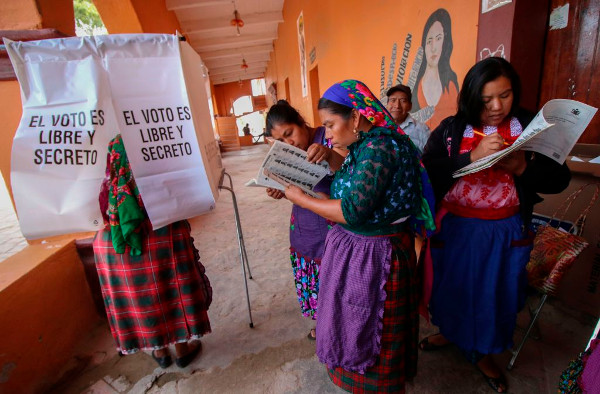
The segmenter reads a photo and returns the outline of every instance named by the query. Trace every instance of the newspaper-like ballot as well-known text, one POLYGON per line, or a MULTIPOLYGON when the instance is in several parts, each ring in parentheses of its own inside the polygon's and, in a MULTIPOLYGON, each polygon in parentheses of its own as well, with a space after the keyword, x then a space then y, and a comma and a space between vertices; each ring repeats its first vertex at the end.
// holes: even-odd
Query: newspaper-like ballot
POLYGON ((307 161, 307 152, 288 144, 276 140, 264 160, 259 170, 257 177, 246 183, 246 186, 258 186, 277 189, 283 191, 287 185, 295 185, 311 196, 317 198, 322 198, 312 190, 326 175, 330 174, 329 165, 325 160, 319 163, 311 163, 307 161))
POLYGON ((553 159, 560 164, 564 163, 568 155, 596 113, 597 108, 588 105, 574 100, 562 99, 554 99, 547 102, 513 144, 507 148, 478 160, 453 173, 454 178, 459 177, 491 167, 503 158, 516 150, 525 150, 538 152, 553 159))

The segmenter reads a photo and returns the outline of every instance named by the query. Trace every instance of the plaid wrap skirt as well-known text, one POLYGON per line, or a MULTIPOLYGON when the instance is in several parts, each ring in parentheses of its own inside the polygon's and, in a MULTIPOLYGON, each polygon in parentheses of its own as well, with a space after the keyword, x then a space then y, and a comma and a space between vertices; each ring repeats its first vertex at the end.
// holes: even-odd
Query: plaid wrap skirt
POLYGON ((118 350, 125 354, 134 353, 141 349, 152 350, 197 338, 211 331, 207 311, 212 300, 212 290, 203 265, 199 262, 199 254, 193 243, 188 221, 179 221, 153 231, 148 221, 144 224, 143 253, 139 256, 131 256, 129 246, 123 254, 117 254, 114 250, 109 226, 98 232, 93 243, 96 265, 105 306, 111 331, 116 341, 118 350))
POLYGON ((345 390, 354 393, 385 392, 405 393, 405 381, 413 378, 416 374, 418 351, 419 317, 418 312, 418 299, 419 287, 414 267, 416 262, 413 237, 407 233, 401 233, 391 237, 392 247, 392 258, 389 277, 384 287, 387 295, 384 305, 383 330, 381 341, 381 351, 377 362, 363 374, 346 370, 340 367, 336 368, 328 368, 328 374, 333 383, 345 390))

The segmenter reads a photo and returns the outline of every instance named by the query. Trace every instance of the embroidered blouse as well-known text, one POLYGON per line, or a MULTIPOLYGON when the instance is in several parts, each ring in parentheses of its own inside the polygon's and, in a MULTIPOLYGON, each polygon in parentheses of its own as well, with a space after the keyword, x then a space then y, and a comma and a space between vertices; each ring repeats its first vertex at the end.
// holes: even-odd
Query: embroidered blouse
MULTIPOLYGON (((487 169, 461 177, 452 187, 445 197, 442 204, 451 212, 460 216, 487 219, 500 219, 512 216, 519 211, 519 201, 513 177, 511 173, 497 166, 493 166, 487 169)), ((481 129, 475 129, 469 124, 465 129, 460 148, 460 154, 472 151, 479 143, 483 137, 473 132, 475 131, 488 135, 498 132, 508 144, 512 144, 522 132, 522 127, 518 120, 514 117, 509 121, 502 122, 498 127, 486 126, 481 129)))
POLYGON ((347 223, 343 227, 353 232, 365 235, 395 234, 404 228, 404 223, 391 224, 418 212, 421 202, 419 163, 414 146, 410 144, 407 136, 381 127, 374 127, 366 133, 361 132, 357 141, 348 147, 349 152, 341 168, 336 173, 331 188, 331 199, 341 199, 343 216, 347 223))

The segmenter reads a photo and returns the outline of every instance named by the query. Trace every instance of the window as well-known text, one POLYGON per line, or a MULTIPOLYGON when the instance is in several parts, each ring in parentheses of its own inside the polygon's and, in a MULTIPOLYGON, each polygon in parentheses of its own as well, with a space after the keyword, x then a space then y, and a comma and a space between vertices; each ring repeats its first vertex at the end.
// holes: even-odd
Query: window
POLYGON ((253 108, 252 101, 250 96, 244 96, 235 100, 233 104, 233 112, 235 116, 240 116, 240 115, 253 112, 253 108))
POLYGON ((252 95, 255 96, 265 95, 266 89, 264 77, 259 79, 255 79, 251 80, 252 91, 252 95))
POLYGON ((103 35, 108 33, 95 6, 91 0, 74 0, 73 2, 75 19, 76 35, 80 37, 84 36, 103 35))

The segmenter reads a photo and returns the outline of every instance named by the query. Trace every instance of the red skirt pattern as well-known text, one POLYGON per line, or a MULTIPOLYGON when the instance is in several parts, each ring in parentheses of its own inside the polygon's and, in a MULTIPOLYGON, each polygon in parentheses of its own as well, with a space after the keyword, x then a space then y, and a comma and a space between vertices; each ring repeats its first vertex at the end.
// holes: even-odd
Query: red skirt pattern
POLYGON ((93 243, 96 265, 109 324, 118 349, 125 354, 134 353, 141 349, 156 349, 197 338, 211 331, 207 310, 212 300, 212 290, 190 233, 190 224, 186 221, 180 221, 152 231, 149 222, 145 223, 142 256, 131 256, 129 246, 123 254, 118 254, 114 251, 109 227, 98 232, 93 243))

